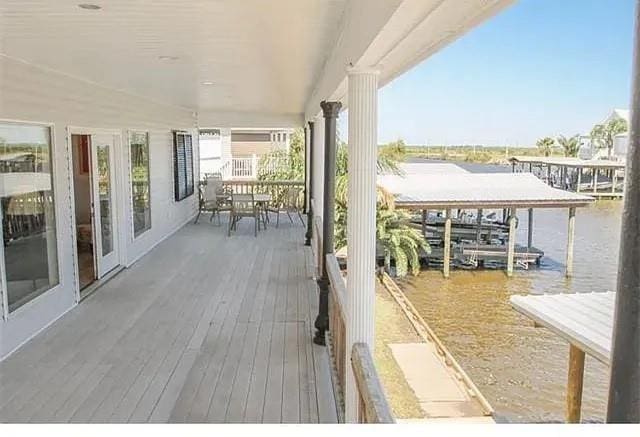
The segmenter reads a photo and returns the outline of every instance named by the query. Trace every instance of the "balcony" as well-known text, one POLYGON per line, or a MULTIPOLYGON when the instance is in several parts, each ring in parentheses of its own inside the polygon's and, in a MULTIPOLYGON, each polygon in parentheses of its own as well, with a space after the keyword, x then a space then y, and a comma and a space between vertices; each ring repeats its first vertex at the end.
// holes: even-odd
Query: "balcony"
POLYGON ((252 222, 240 223, 238 231, 227 238, 226 228, 202 219, 198 225, 188 225, 164 241, 138 262, 118 275, 0 364, 0 422, 245 422, 262 423, 335 422, 337 417, 327 350, 311 342, 318 301, 310 250, 304 246, 304 228, 286 223, 279 228, 271 227, 254 238, 252 222))

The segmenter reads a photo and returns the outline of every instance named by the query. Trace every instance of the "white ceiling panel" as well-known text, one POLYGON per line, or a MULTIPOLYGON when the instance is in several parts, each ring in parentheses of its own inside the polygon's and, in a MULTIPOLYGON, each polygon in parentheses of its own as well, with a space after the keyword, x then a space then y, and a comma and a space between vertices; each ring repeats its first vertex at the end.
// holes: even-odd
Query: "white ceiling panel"
POLYGON ((301 113, 335 41, 347 0, 94 0, 101 10, 88 10, 77 7, 88 0, 0 0, 0 52, 7 56, 86 80, 158 101, 205 111, 233 109, 238 112, 293 114, 301 113), (204 81, 210 81, 214 85, 204 86, 204 81))

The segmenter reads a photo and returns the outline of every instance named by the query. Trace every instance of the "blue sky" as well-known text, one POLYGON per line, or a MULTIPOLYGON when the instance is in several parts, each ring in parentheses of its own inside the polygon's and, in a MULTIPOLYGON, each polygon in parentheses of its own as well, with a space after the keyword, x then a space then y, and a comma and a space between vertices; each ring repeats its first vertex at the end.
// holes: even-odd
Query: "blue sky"
MULTIPOLYGON (((379 139, 381 143, 402 138, 410 144, 458 144, 533 145, 540 136, 570 135, 587 132, 614 108, 629 108, 634 0, 520 0, 512 6, 384 87, 379 93, 379 139)), ((340 124, 341 135, 347 137, 345 113, 340 124)))

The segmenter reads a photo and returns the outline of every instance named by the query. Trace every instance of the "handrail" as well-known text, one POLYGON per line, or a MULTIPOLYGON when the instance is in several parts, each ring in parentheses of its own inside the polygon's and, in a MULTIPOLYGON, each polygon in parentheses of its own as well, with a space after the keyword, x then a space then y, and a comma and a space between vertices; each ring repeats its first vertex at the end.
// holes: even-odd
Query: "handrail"
POLYGON ((369 347, 364 343, 355 343, 352 348, 351 361, 357 389, 360 398, 359 419, 359 423, 383 423, 390 424, 395 423, 394 418, 381 385, 369 347))
POLYGON ((347 294, 346 287, 346 282, 341 273, 339 265, 335 254, 331 253, 326 255, 326 259, 325 259, 329 281, 332 287, 332 290, 335 294, 337 298, 340 310, 343 315, 343 319, 346 314, 346 298, 347 294))

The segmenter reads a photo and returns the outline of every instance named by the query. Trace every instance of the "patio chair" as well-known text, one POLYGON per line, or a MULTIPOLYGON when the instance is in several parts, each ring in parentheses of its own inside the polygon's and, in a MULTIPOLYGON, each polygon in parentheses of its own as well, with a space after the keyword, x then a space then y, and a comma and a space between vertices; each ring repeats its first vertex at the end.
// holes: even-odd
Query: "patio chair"
POLYGON ((249 193, 233 193, 232 196, 230 217, 228 231, 228 236, 230 236, 232 230, 237 230, 237 224, 240 219, 244 217, 253 218, 254 220, 254 236, 256 236, 260 227, 262 216, 257 204, 256 203, 253 194, 249 193))
POLYGON ((194 223, 198 223, 199 218, 202 211, 211 212, 210 223, 217 214, 218 220, 218 225, 221 225, 220 212, 225 211, 231 211, 231 206, 227 201, 230 195, 230 192, 225 192, 222 183, 222 179, 216 176, 208 176, 205 181, 205 188, 200 190, 200 206, 198 214, 194 223))
POLYGON ((279 221, 280 213, 283 212, 287 214, 292 224, 294 223, 291 213, 296 213, 298 216, 303 226, 304 226, 304 222, 300 206, 301 189, 297 187, 288 187, 281 202, 271 205, 267 209, 267 213, 271 212, 277 214, 276 223, 276 227, 279 227, 279 221))

